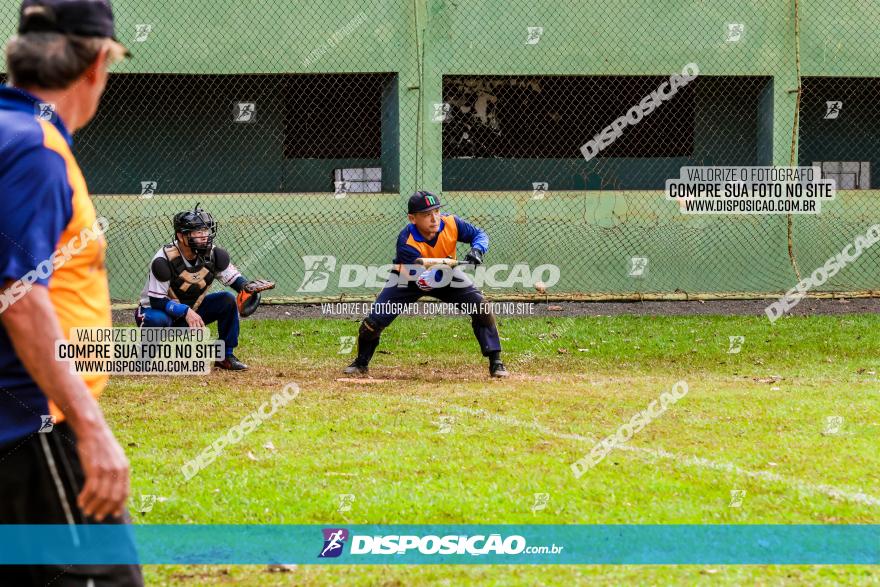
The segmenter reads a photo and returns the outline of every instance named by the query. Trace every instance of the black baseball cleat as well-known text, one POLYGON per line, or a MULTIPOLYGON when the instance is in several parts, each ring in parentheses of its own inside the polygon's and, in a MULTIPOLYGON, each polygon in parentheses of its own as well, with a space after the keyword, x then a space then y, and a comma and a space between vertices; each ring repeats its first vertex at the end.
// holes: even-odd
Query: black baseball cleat
POLYGON ((367 365, 362 365, 356 361, 353 362, 343 370, 343 373, 347 375, 368 375, 369 371, 367 365))
POLYGON ((490 376, 497 378, 505 378, 509 376, 509 373, 502 362, 499 360, 490 362, 489 368, 490 376))
POLYGON ((222 361, 215 361, 215 367, 220 369, 236 371, 247 370, 248 366, 242 362, 233 355, 229 355, 222 361))

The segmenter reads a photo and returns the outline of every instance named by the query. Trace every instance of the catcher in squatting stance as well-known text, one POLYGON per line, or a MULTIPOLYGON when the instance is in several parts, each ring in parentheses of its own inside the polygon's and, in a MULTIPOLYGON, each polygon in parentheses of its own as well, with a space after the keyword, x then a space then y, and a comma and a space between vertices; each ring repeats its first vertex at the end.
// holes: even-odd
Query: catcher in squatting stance
POLYGON ((415 302, 425 295, 433 296, 442 302, 467 305, 473 329, 483 355, 489 359, 489 372, 492 377, 508 377, 508 372, 501 360, 501 346, 495 318, 483 295, 463 273, 456 271, 451 280, 437 279, 437 270, 418 265, 421 260, 456 259, 456 242, 470 243, 471 247, 464 260, 466 264, 479 265, 488 249, 488 237, 484 231, 451 214, 440 214, 441 203, 438 196, 426 191, 418 191, 411 196, 408 203, 408 216, 410 224, 402 230, 397 240, 396 256, 393 262, 396 266, 384 288, 379 294, 370 314, 361 324, 358 335, 357 358, 344 370, 345 374, 368 375, 368 365, 379 343, 381 333, 400 314, 403 305, 415 302))
POLYGON ((230 261, 229 252, 213 243, 219 226, 210 214, 196 205, 194 209, 178 213, 173 217, 174 242, 162 246, 152 259, 147 282, 141 293, 139 306, 134 313, 138 327, 182 327, 201 328, 217 320, 220 339, 225 341, 225 360, 215 362, 216 367, 229 370, 243 370, 248 368, 233 353, 238 344, 239 318, 251 315, 259 305, 261 292, 275 287, 274 282, 260 280, 248 281, 230 261), (239 292, 237 296, 225 291, 208 294, 207 291, 215 278, 239 292))

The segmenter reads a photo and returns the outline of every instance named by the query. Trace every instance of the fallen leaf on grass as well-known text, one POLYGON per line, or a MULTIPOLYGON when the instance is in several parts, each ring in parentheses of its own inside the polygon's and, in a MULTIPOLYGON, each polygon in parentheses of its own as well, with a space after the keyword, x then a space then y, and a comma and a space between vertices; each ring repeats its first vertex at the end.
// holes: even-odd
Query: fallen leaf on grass
POLYGON ((782 380, 782 377, 778 375, 772 375, 768 377, 752 377, 753 381, 760 383, 774 383, 778 381, 782 380))
POLYGON ((296 571, 299 565, 293 564, 268 564, 267 567, 268 572, 279 573, 283 573, 296 571))

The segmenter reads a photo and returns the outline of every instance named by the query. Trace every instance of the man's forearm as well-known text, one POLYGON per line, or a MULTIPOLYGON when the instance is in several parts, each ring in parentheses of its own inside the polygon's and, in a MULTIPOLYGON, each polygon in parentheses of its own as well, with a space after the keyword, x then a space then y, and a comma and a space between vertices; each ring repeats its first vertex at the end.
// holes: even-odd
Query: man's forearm
MULTIPOLYGON (((81 433, 96 429, 104 420, 101 410, 85 384, 76 374, 70 372, 67 363, 55 360, 55 341, 64 338, 46 287, 35 285, 27 294, 0 314, 0 319, 10 338, 16 353, 30 375, 45 394, 62 412, 75 432, 81 433)), ((11 284, 6 282, 4 289, 11 284)))
POLYGON ((185 316, 189 307, 181 303, 166 297, 161 298, 150 296, 150 305, 152 309, 163 311, 172 318, 176 319, 185 316))
POLYGON ((229 287, 240 293, 243 290, 244 286, 248 281, 243 275, 239 275, 233 282, 229 284, 229 287))

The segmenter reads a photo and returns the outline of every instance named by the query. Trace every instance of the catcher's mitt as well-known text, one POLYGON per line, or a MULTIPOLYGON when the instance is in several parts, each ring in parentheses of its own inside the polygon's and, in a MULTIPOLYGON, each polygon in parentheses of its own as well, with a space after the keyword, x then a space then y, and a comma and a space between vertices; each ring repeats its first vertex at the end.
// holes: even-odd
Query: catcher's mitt
POLYGON ((275 282, 264 280, 252 280, 244 284, 242 288, 243 292, 252 293, 250 294, 256 293, 275 288, 275 282))
POLYGON ((275 283, 270 281, 262 280, 256 280, 245 283, 236 299, 240 317, 247 317, 253 314, 259 306, 261 298, 260 292, 270 289, 275 288, 275 283))

